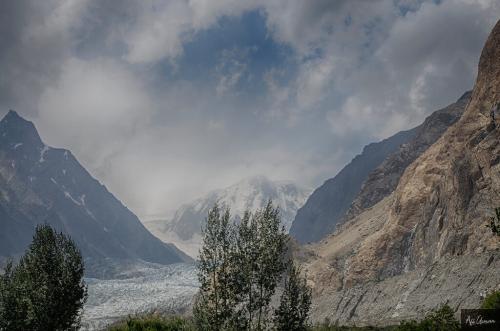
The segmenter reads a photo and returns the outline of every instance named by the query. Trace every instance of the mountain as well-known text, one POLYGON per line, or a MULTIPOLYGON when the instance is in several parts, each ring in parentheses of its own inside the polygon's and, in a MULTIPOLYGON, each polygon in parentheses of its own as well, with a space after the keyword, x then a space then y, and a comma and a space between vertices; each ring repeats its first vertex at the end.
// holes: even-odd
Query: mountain
POLYGON ((436 111, 426 118, 422 124, 416 128, 414 137, 408 142, 400 146, 397 151, 391 154, 374 170, 369 174, 356 198, 355 198, 345 216, 345 220, 351 219, 359 214, 363 211, 380 201, 394 191, 405 169, 434 143, 439 139, 450 126, 460 119, 471 97, 471 92, 467 91, 456 102, 442 109, 436 111))
POLYGON ((364 210, 372 206, 390 194, 395 188, 404 170, 430 146, 453 124, 460 118, 470 98, 471 92, 466 92, 454 103, 442 109, 436 111, 426 118, 422 124, 411 130, 401 132, 383 141, 366 146, 361 154, 357 156, 333 178, 327 181, 313 193, 304 206, 298 212, 289 233, 302 243, 318 241, 334 231, 337 226, 354 217, 364 210))
POLYGON ((162 242, 147 231, 135 215, 129 210, 83 168, 70 151, 47 146, 42 141, 33 123, 25 120, 12 110, 0 122, 0 256, 20 256, 31 241, 36 224, 47 223, 69 235, 74 239, 87 261, 92 261, 106 258, 121 259, 140 259, 145 261, 166 264, 185 261, 190 259, 174 246, 162 242))
POLYGON ((402 131, 382 141, 365 146, 361 154, 357 156, 334 177, 328 180, 313 192, 306 202, 304 206, 299 209, 290 230, 290 235, 302 243, 319 241, 328 234, 334 231, 336 225, 350 207, 353 200, 360 191, 363 183, 371 172, 379 166, 389 155, 397 150, 401 144, 408 142, 414 137, 416 129, 406 131, 402 131))
POLYGON ((298 208, 302 206, 308 195, 309 191, 290 182, 282 181, 272 181, 262 175, 255 177, 247 178, 229 187, 211 192, 200 198, 179 208, 172 219, 167 221, 163 220, 145 223, 153 233, 162 239, 172 241, 191 256, 196 256, 201 243, 201 227, 209 211, 213 206, 215 202, 219 202, 222 206, 229 207, 236 219, 241 218, 247 209, 251 211, 264 207, 268 200, 272 200, 280 209, 282 222, 287 232, 298 208))
POLYGON ((446 302, 458 315, 461 309, 478 308, 484 295, 498 288, 500 281, 500 238, 494 234, 488 226, 496 208, 500 206, 500 119, 490 115, 500 102, 500 20, 490 35, 480 56, 477 79, 464 113, 439 139, 406 168, 393 192, 343 225, 339 230, 320 243, 308 247, 312 256, 306 263, 311 283, 314 287, 312 319, 319 322, 327 318, 342 324, 395 324, 402 319, 420 319, 430 310, 446 302))

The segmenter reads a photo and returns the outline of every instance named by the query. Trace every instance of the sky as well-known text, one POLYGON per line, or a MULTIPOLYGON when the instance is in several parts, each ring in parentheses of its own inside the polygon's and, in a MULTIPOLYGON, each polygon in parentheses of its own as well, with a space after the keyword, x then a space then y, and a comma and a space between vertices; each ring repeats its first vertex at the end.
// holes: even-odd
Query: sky
POLYGON ((11 108, 34 122, 46 144, 69 149, 87 169, 137 215, 144 219, 166 216, 181 205, 214 189, 225 187, 246 177, 263 174, 274 180, 292 180, 303 186, 315 188, 338 171, 368 144, 417 125, 430 113, 453 102, 473 86, 480 52, 489 32, 500 17, 500 2, 496 0, 452 0, 434 1, 412 0, 140 0, 18 0, 0 2, 0 117, 11 108))

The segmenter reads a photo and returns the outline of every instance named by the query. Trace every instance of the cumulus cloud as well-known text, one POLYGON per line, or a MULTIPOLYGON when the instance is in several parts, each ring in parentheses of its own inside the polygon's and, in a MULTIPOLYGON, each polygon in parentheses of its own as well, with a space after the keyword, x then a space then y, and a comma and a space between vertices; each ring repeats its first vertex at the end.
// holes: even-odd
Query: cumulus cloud
POLYGON ((312 187, 331 177, 365 144, 417 124, 430 112, 453 101, 472 86, 481 47, 490 29, 500 15, 500 6, 496 0, 390 0, 340 1, 318 0, 307 1, 267 0, 160 0, 46 1, 21 0, 0 4, 0 105, 4 113, 11 107, 34 120, 48 144, 70 148, 87 168, 139 215, 163 214, 179 205, 212 189, 229 185, 243 177, 263 173, 274 179, 290 179, 312 187))
MULTIPOLYGON (((418 11, 409 13, 404 17, 397 20, 391 27, 384 42, 375 50, 374 54, 345 80, 343 88, 349 96, 340 109, 331 110, 328 116, 332 122, 344 122, 352 124, 356 131, 369 129, 374 137, 382 138, 397 131, 419 123, 425 115, 456 100, 462 93, 472 87, 475 76, 480 50, 499 13, 499 5, 494 2, 480 6, 475 3, 456 1, 450 1, 439 4, 425 2, 418 11), (363 128, 356 128, 356 123, 368 121, 363 128), (373 126, 368 125, 369 121, 381 124, 373 126), (337 115, 339 120, 334 120, 337 115)), ((334 132, 343 132, 337 125, 333 125, 334 132)))

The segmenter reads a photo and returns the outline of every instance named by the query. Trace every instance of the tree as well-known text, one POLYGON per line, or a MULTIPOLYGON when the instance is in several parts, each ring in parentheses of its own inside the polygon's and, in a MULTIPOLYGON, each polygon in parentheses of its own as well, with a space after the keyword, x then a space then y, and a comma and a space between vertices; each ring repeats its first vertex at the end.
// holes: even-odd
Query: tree
POLYGON ((482 309, 500 309, 500 291, 494 291, 485 297, 481 306, 482 309))
POLYGON ((197 325, 204 330, 219 330, 227 326, 232 316, 233 306, 234 301, 230 284, 231 280, 231 270, 230 262, 233 244, 233 231, 230 222, 230 215, 229 210, 222 211, 216 203, 213 208, 209 211, 204 228, 202 228, 203 244, 199 254, 198 269, 198 277, 200 284, 200 291, 196 299, 195 306, 193 311, 197 325))
POLYGON ((300 331, 307 330, 307 324, 306 324, 311 302, 311 289, 307 286, 306 279, 301 276, 301 270, 295 264, 291 258, 285 276, 283 293, 282 293, 279 306, 275 311, 274 323, 277 330, 282 331, 300 331))
POLYGON ((240 223, 234 225, 230 222, 231 216, 228 210, 222 212, 217 204, 209 211, 205 226, 202 230, 203 236, 203 243, 200 252, 198 265, 200 288, 193 311, 198 328, 205 330, 220 330, 227 329, 250 330, 261 330, 268 329, 271 325, 269 312, 271 299, 275 292, 278 283, 285 269, 284 258, 286 250, 287 238, 283 228, 280 224, 279 209, 274 207, 270 201, 265 207, 252 213, 246 211, 240 223))
POLYGON ((238 267, 233 279, 233 286, 238 304, 235 314, 234 324, 238 329, 263 330, 270 327, 269 312, 271 299, 275 291, 282 274, 285 270, 284 262, 287 245, 287 238, 279 216, 279 208, 275 208, 270 200, 265 207, 253 213, 246 212, 238 228, 233 256, 234 262, 238 267))
POLYGON ((10 263, 1 279, 2 293, 0 303, 0 311, 2 315, 0 329, 17 330, 77 330, 80 324, 80 314, 87 296, 87 288, 83 280, 84 266, 82 256, 72 239, 55 231, 48 225, 38 225, 32 242, 17 266, 13 268, 10 263))
POLYGON ((3 275, 0 275, 0 330, 9 330, 18 331, 25 330, 29 327, 25 319, 28 311, 27 302, 24 293, 24 288, 20 278, 21 274, 19 272, 15 272, 12 261, 8 261, 8 262, 3 275))

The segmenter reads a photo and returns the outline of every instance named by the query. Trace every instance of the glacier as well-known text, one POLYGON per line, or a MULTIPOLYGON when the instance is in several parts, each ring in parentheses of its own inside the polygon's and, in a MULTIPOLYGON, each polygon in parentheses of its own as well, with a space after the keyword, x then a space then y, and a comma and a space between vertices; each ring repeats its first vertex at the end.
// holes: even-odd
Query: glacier
POLYGON ((114 279, 85 278, 88 288, 88 298, 83 310, 81 330, 90 331, 101 330, 112 323, 125 318, 129 315, 133 315, 154 312, 167 313, 181 313, 189 309, 192 300, 198 289, 197 270, 195 264, 181 263, 166 265, 150 263, 141 263, 123 272, 114 279))

